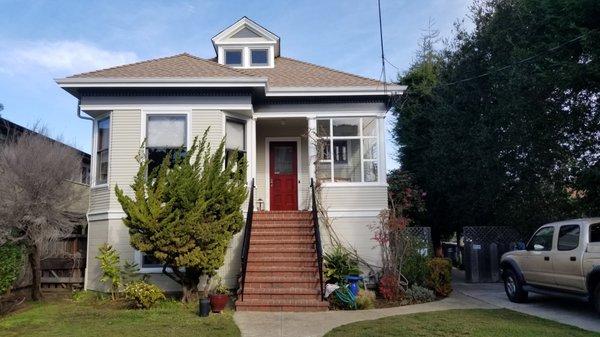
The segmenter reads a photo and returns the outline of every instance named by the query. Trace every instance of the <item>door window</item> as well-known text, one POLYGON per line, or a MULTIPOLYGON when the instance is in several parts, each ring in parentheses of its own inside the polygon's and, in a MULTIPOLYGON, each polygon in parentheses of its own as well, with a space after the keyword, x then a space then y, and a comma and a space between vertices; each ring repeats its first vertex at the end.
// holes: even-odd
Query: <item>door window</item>
POLYGON ((529 242, 527 246, 527 250, 544 251, 550 251, 552 247, 553 240, 554 228, 552 227, 543 227, 536 232, 529 242))
POLYGON ((275 154, 274 163, 274 174, 290 174, 294 173, 294 155, 295 155, 293 146, 280 146, 278 145, 274 147, 275 154))
POLYGON ((560 227, 558 236, 557 247, 559 251, 568 251, 576 249, 579 245, 580 229, 580 225, 565 225, 560 227))
POLYGON ((589 242, 600 242, 600 223, 595 223, 590 226, 590 238, 589 242))

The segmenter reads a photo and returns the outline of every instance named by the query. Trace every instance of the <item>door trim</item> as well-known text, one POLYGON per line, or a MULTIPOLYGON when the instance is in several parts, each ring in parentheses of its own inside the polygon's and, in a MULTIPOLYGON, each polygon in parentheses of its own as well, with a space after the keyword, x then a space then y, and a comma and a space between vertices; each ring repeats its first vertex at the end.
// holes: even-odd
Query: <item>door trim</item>
MULTIPOLYGON (((301 169, 301 137, 265 137, 265 202, 265 210, 270 210, 270 188, 269 190, 270 182, 270 142, 296 142, 297 146, 297 175, 298 181, 300 181, 301 169)), ((301 190, 299 185, 297 191, 298 196, 297 197, 297 207, 299 211, 301 208, 301 190)))

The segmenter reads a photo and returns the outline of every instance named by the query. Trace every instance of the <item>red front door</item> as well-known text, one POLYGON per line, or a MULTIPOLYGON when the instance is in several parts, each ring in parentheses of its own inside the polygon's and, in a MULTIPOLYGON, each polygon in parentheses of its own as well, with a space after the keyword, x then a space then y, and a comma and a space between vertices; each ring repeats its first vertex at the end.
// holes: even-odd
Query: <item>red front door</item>
POLYGON ((298 210, 298 197, 297 158, 297 142, 270 142, 269 152, 270 156, 270 210, 298 210))

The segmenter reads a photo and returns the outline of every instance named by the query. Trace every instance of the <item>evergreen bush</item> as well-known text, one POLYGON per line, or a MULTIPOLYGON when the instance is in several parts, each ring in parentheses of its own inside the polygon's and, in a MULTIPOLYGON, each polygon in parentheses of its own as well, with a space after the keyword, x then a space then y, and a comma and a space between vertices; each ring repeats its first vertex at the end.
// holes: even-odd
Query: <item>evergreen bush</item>
POLYGON ((444 297, 448 296, 452 292, 451 279, 452 262, 448 259, 442 258, 432 258, 428 263, 428 269, 427 286, 434 291, 437 296, 444 297))
POLYGON ((23 264, 23 251, 20 246, 6 243, 0 246, 0 296, 9 291, 16 281, 21 271, 23 264))
POLYGON ((149 309, 160 300, 164 300, 165 296, 161 289, 158 286, 141 281, 136 281, 130 283, 126 286, 124 291, 126 299, 130 301, 131 305, 135 308, 142 309, 149 309))

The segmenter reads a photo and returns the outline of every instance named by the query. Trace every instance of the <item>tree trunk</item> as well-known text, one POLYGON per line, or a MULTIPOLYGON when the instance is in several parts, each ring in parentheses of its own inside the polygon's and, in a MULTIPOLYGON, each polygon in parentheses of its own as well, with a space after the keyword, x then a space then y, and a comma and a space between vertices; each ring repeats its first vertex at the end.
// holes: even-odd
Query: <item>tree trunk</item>
POLYGON ((31 295, 33 301, 38 301, 42 300, 43 296, 41 290, 41 279, 42 275, 41 264, 41 260, 39 248, 37 245, 31 245, 29 253, 29 263, 31 268, 32 274, 32 291, 31 295))

